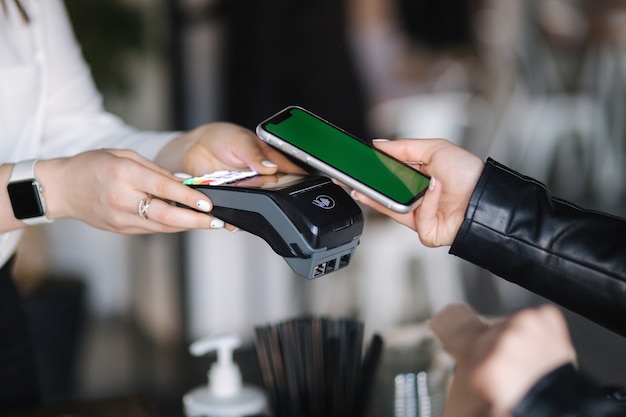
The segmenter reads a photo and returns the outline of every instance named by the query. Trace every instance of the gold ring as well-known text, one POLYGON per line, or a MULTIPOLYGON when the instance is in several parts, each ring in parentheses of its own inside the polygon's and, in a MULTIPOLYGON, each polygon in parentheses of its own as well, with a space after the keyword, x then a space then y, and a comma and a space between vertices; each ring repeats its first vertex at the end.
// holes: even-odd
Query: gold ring
POLYGON ((152 198, 153 197, 149 196, 148 197, 139 201, 138 209, 138 213, 141 218, 145 220, 148 220, 147 212, 152 198))

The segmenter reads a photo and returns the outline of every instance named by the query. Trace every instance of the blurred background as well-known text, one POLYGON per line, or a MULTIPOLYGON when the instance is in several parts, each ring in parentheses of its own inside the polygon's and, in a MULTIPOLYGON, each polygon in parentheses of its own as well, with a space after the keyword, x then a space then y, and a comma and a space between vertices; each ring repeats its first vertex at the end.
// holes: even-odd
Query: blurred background
MULTIPOLYGON (((65 0, 77 34, 108 109, 141 129, 184 130, 215 119, 231 121, 253 129, 258 122, 290 103, 302 105, 362 138, 445 137, 484 157, 490 156, 549 185, 555 194, 583 206, 625 216, 626 76, 626 3, 622 0, 323 0, 303 2, 288 0, 65 0)), ((451 301, 467 301, 487 316, 500 314, 546 301, 447 254, 447 248, 423 249, 414 233, 364 208, 367 220, 361 242, 349 267, 312 282, 299 277, 261 239, 243 232, 201 231, 172 235, 122 237, 67 220, 31 230, 23 240, 18 272, 28 303, 36 343, 46 346, 45 352, 38 352, 47 400, 145 393, 164 416, 182 416, 181 395, 204 381, 211 358, 191 358, 186 349, 190 342, 218 331, 236 331, 251 346, 254 326, 309 313, 354 317, 364 321, 367 332, 392 332, 425 319, 451 301)), ((626 384, 626 344, 624 339, 566 310, 582 369, 605 384, 626 384)), ((258 380, 252 365, 243 370, 245 379, 258 380)))

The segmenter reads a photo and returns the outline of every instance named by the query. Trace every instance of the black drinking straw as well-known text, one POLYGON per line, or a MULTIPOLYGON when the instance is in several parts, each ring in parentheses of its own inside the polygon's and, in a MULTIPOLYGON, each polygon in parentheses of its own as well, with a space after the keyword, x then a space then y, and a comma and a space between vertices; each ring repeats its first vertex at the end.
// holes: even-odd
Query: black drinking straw
POLYGON ((374 334, 364 355, 362 364, 360 368, 359 377, 355 399, 355 415, 363 416, 367 407, 371 392, 376 369, 377 369, 381 356, 383 347, 383 340, 381 336, 377 334, 374 334))
POLYGON ((299 416, 303 415, 302 408, 302 403, 299 391, 299 386, 298 375, 301 371, 301 362, 298 357, 297 347, 295 343, 294 330, 294 322, 285 322, 276 327, 281 346, 284 374, 286 379, 285 383, 287 390, 289 400, 286 408, 288 409, 290 415, 295 416, 299 416))
POLYGON ((255 343, 260 367, 274 417, 362 417, 382 348, 382 339, 375 334, 363 358, 363 323, 349 318, 332 319, 325 317, 305 316, 271 325, 255 327, 255 343))
POLYGON ((267 328, 257 327, 255 330, 255 340, 257 356, 264 384, 267 392, 269 404, 272 410, 277 410, 280 406, 280 402, 275 389, 276 384, 272 368, 269 342, 267 338, 267 328))

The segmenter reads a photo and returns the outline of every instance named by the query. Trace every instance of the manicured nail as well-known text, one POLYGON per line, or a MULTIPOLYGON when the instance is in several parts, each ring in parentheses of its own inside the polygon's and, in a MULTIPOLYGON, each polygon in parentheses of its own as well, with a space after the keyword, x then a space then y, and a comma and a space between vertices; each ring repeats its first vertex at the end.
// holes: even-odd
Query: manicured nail
POLYGON ((355 190, 351 190, 350 193, 351 197, 355 200, 358 201, 358 199, 357 194, 355 190))
POLYGON ((196 204, 197 208, 202 211, 204 212, 208 212, 211 211, 212 208, 211 203, 205 200, 198 200, 196 204))
POLYGON ((278 166, 274 163, 268 160, 263 160, 262 163, 263 166, 267 167, 271 167, 273 168, 278 166))
POLYGON ((372 142, 385 142, 389 141, 389 139, 381 138, 375 138, 377 139, 372 139, 372 142))
POLYGON ((224 227, 225 225, 224 221, 220 220, 222 219, 214 218, 211 223, 210 226, 212 229, 219 229, 224 227))
POLYGON ((239 231, 240 229, 237 227, 236 227, 229 232, 234 233, 235 233, 239 231))
POLYGON ((435 178, 436 177, 431 177, 428 188, 429 190, 430 191, 431 191, 436 187, 437 181, 435 178))
POLYGON ((184 179, 190 178, 193 177, 189 174, 181 172, 176 172, 178 173, 174 173, 175 176, 179 178, 184 179))

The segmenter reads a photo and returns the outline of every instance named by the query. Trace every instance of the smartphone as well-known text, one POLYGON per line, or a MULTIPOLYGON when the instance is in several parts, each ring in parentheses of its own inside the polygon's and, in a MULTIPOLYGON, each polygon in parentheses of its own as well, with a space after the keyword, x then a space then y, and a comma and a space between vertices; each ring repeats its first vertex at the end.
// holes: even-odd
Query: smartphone
POLYGON ((391 210, 401 213, 410 212, 428 188, 430 178, 408 165, 377 149, 356 137, 307 110, 298 106, 289 106, 259 124, 256 129, 257 135, 265 142, 304 163, 314 169, 368 196, 391 210))

